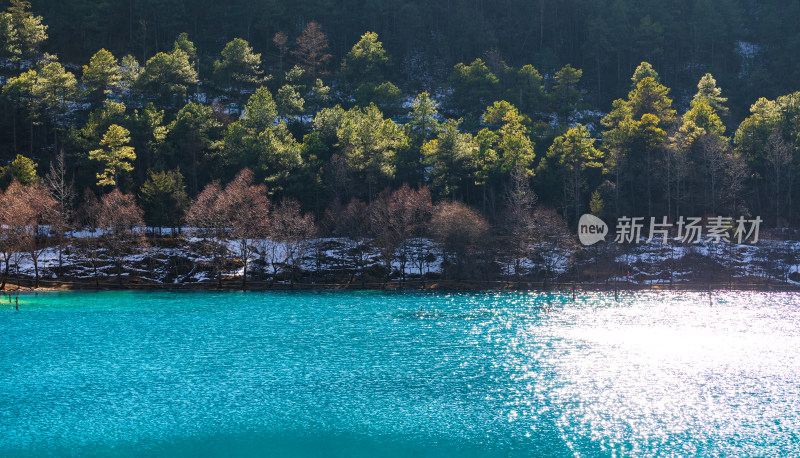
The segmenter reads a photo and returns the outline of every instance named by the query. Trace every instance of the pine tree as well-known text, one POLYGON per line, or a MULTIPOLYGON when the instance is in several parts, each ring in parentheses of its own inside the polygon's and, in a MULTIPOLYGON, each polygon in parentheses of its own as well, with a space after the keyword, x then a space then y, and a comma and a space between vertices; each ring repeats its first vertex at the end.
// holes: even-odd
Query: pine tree
POLYGON ((120 173, 132 171, 133 169, 132 161, 136 159, 134 148, 127 145, 130 141, 129 131, 123 127, 113 124, 108 129, 100 143, 105 148, 90 151, 88 158, 101 162, 104 168, 103 172, 97 174, 97 186, 116 186, 120 173))
POLYGON ((308 103, 305 104, 307 114, 312 116, 318 112, 330 102, 330 87, 325 85, 321 79, 317 78, 312 86, 306 94, 305 99, 308 103))
POLYGON ((716 111, 719 116, 724 116, 728 114, 728 109, 725 105, 727 98, 721 96, 722 90, 716 86, 716 81, 710 73, 706 73, 700 80, 697 85, 698 91, 694 96, 691 102, 692 107, 699 103, 704 102, 716 111))
MULTIPOLYGON (((66 127, 62 121, 69 116, 77 95, 77 81, 74 75, 66 70, 61 64, 55 61, 51 61, 41 65, 33 89, 33 94, 40 104, 42 113, 53 125, 53 131, 56 135, 66 127)), ((59 148, 57 135, 55 141, 55 147, 59 148)))
POLYGON ((198 75, 191 62, 186 52, 176 47, 170 54, 160 52, 147 61, 144 70, 136 81, 147 91, 155 96, 162 106, 170 106, 174 104, 176 95, 180 100, 187 100, 189 86, 196 84, 198 80, 198 75))
POLYGON ((529 116, 533 116, 535 112, 544 110, 543 103, 545 98, 543 82, 543 78, 536 68, 529 64, 524 66, 517 71, 515 84, 510 91, 510 100, 516 100, 516 106, 524 113, 529 116))
POLYGON ((438 120, 438 111, 439 103, 432 99, 427 91, 423 91, 417 95, 412 104, 411 118, 405 127, 414 147, 419 148, 425 142, 430 140, 436 136, 440 129, 440 124, 438 120))
POLYGON ((477 161, 478 146, 471 134, 459 132, 459 123, 453 120, 449 120, 441 125, 439 135, 423 145, 422 152, 427 171, 426 171, 434 192, 441 197, 447 196, 451 199, 463 198, 471 181, 477 161))
POLYGON ((632 83, 632 87, 635 88, 643 79, 648 77, 653 79, 655 82, 659 82, 660 77, 649 62, 642 62, 635 70, 631 78, 632 83))
POLYGON ((196 47, 193 42, 188 39, 188 34, 184 32, 184 33, 179 34, 174 43, 173 52, 179 49, 184 52, 187 56, 192 66, 196 68, 197 51, 196 47))
POLYGON ((11 4, 8 9, 10 17, 13 34, 7 34, 7 37, 11 40, 9 44, 12 51, 12 57, 18 55, 23 58, 37 58, 39 55, 39 50, 44 41, 48 39, 47 32, 47 26, 42 24, 43 18, 40 16, 36 16, 30 11, 31 5, 27 0, 11 0, 11 4))
POLYGON ((347 160, 347 165, 350 170, 360 174, 362 180, 368 184, 368 195, 371 199, 373 188, 383 181, 394 177, 396 170, 396 156, 398 151, 406 146, 407 138, 403 130, 390 119, 386 119, 376 106, 371 105, 363 109, 355 108, 348 111, 337 130, 338 144, 347 160))
POLYGON ((244 126, 249 129, 260 130, 266 129, 273 125, 278 116, 278 111, 277 106, 268 88, 261 86, 250 97, 245 105, 241 121, 244 126))
POLYGON ((179 227, 182 221, 189 202, 184 183, 183 175, 177 170, 171 171, 159 171, 149 170, 147 179, 140 189, 140 197, 144 213, 144 219, 150 227, 179 227))
POLYGON ((26 186, 37 180, 37 164, 31 159, 19 154, 17 154, 15 159, 6 167, 0 167, 0 187, 4 187, 15 180, 24 186, 26 186))
POLYGON ((577 222, 581 212, 582 195, 585 188, 585 177, 583 173, 587 168, 598 168, 602 167, 603 154, 594 147, 594 142, 585 126, 579 125, 568 129, 566 133, 556 138, 547 153, 548 160, 556 163, 563 173, 563 181, 565 216, 570 213, 568 209, 572 209, 574 218, 573 222, 577 222))
POLYGON ((213 62, 214 76, 220 86, 226 89, 233 89, 234 94, 240 94, 243 90, 255 87, 264 82, 263 73, 261 69, 261 54, 255 53, 247 41, 240 38, 236 38, 226 44, 221 53, 221 59, 213 62))
POLYGON ((676 113, 672 106, 672 99, 668 97, 669 89, 658 82, 659 76, 648 62, 643 62, 637 68, 632 79, 634 86, 628 94, 627 99, 619 99, 614 102, 612 111, 600 121, 607 129, 604 133, 606 150, 609 156, 609 163, 617 177, 616 187, 617 197, 624 186, 627 190, 625 194, 632 208, 621 209, 618 196, 614 207, 619 211, 636 212, 638 202, 642 195, 646 196, 648 216, 653 214, 653 192, 658 158, 662 156, 663 141, 666 137, 666 130, 672 127, 675 120, 676 113))
POLYGON ((369 82, 376 83, 384 80, 384 74, 389 63, 389 58, 382 44, 378 39, 378 34, 374 32, 366 32, 347 54, 342 62, 341 69, 341 73, 346 79, 352 83, 361 82, 359 83, 369 82))
POLYGON ((581 104, 582 94, 578 88, 578 84, 583 74, 582 70, 574 68, 568 64, 555 73, 555 82, 550 97, 554 107, 554 110, 563 124, 568 124, 572 117, 575 111, 581 108, 581 104))
POLYGON ((13 20, 11 14, 7 12, 0 12, 0 56, 11 59, 13 61, 19 59, 21 51, 18 47, 16 35, 17 33, 14 27, 13 20))
POLYGON ((126 55, 121 59, 119 71, 120 73, 120 88, 131 90, 135 89, 143 70, 138 61, 131 55, 126 55))
POLYGON ((480 59, 475 59, 471 64, 467 65, 460 63, 455 66, 449 80, 453 93, 450 99, 450 111, 458 117, 462 116, 469 122, 477 122, 484 107, 498 99, 500 84, 498 77, 490 71, 485 62, 480 59))
POLYGON ((529 177, 534 175, 533 167, 535 156, 534 147, 528 135, 527 130, 523 124, 523 119, 515 108, 506 112, 502 119, 503 124, 498 132, 499 138, 497 145, 497 150, 499 154, 500 168, 503 173, 507 174, 516 169, 522 169, 529 177))
POLYGON ((83 66, 83 74, 82 81, 87 87, 87 91, 93 99, 99 100, 108 95, 115 89, 121 80, 122 76, 119 64, 116 58, 107 50, 101 49, 92 56, 88 65, 83 66))
POLYGON ((296 87, 290 84, 285 84, 277 91, 275 99, 277 110, 280 117, 287 121, 296 119, 300 115, 302 114, 305 101, 301 96, 296 89, 296 87))
POLYGON ((189 103, 179 110, 174 121, 168 125, 168 134, 166 140, 175 152, 169 167, 179 167, 191 175, 190 188, 193 195, 197 194, 200 190, 200 174, 205 153, 211 148, 214 130, 218 127, 218 122, 214 119, 212 108, 207 106, 194 103, 189 103))

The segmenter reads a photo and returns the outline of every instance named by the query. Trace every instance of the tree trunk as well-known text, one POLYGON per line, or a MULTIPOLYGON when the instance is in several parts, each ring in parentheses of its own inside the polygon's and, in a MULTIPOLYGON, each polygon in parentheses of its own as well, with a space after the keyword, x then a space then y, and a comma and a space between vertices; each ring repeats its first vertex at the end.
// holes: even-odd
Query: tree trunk
POLYGON ((9 274, 10 256, 6 255, 5 258, 5 268, 0 285, 0 290, 5 290, 5 288, 7 280, 9 274))
POLYGON ((217 258, 217 268, 216 266, 217 271, 218 287, 222 288, 222 269, 221 269, 219 264, 219 260, 217 258))
POLYGON ((18 151, 17 142, 17 110, 16 105, 13 110, 13 117, 12 121, 13 129, 13 136, 14 154, 16 155, 18 151))
POLYGON ((247 250, 245 247, 243 254, 243 270, 242 283, 242 287, 245 291, 247 288, 247 277, 248 255, 247 250))
POLYGON ((31 259, 33 263, 34 267, 34 288, 39 288, 39 278, 38 259, 35 248, 30 252, 31 259))
POLYGON ((63 233, 59 231, 58 252, 58 275, 61 276, 63 269, 63 246, 64 240, 63 233))
POLYGON ((652 167, 652 162, 651 153, 652 152, 648 151, 647 156, 647 187, 648 209, 648 216, 650 217, 653 215, 652 210, 652 198, 651 177, 653 172, 652 167))
POLYGON ((780 170, 778 166, 775 167, 776 173, 776 197, 775 201, 776 205, 776 227, 780 227, 780 170))

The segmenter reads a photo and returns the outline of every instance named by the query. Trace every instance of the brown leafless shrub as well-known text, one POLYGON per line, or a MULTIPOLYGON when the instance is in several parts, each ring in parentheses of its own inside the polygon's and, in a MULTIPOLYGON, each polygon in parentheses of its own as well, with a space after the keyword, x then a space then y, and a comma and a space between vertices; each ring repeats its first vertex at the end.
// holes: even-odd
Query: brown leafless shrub
POLYGON ((270 203, 267 197, 267 188, 263 185, 252 185, 253 173, 245 168, 225 189, 223 203, 230 206, 230 237, 236 240, 238 251, 237 255, 243 264, 242 287, 246 288, 247 283, 248 263, 255 246, 256 240, 264 239, 269 236, 269 222, 268 215, 270 207, 270 203))
MULTIPOLYGON (((424 236, 428 221, 431 217, 433 207, 428 187, 423 187, 418 190, 411 189, 406 183, 394 192, 385 191, 377 197, 369 207, 370 225, 387 271, 387 280, 391 274, 392 262, 395 258, 399 261, 402 280, 406 280, 406 266, 413 256, 410 242, 412 238, 418 238, 424 236)), ((417 261, 427 259, 427 256, 417 254, 417 261)))
POLYGON ((290 266, 290 280, 293 285, 297 273, 308 248, 308 241, 316 235, 317 229, 312 215, 302 215, 299 202, 293 199, 284 199, 273 209, 270 222, 272 240, 283 244, 283 264, 290 266))
POLYGON ((342 242, 338 251, 341 264, 348 262, 353 267, 349 282, 353 281, 356 271, 364 279, 364 270, 366 263, 369 220, 368 206, 362 201, 354 197, 345 207, 335 202, 326 212, 325 219, 330 230, 335 235, 342 238, 342 242))
POLYGON ((97 225, 102 231, 101 239, 107 249, 107 253, 116 266, 118 283, 122 284, 122 269, 125 256, 137 252, 147 245, 147 241, 144 235, 144 227, 143 210, 137 205, 134 195, 121 193, 117 187, 114 190, 102 197, 97 218, 97 225))
POLYGON ((460 202, 441 202, 434 207, 433 215, 431 221, 431 230, 434 237, 442 246, 447 260, 447 256, 452 256, 454 263, 454 277, 458 282, 467 269, 474 267, 473 262, 480 248, 481 242, 485 240, 489 232, 489 225, 479 213, 460 202))

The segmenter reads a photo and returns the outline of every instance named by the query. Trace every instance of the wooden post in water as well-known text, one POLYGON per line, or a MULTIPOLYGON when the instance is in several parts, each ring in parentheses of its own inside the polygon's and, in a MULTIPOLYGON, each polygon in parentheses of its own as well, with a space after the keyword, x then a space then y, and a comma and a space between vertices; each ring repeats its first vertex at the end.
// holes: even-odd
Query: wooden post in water
POLYGON ((572 283, 572 302, 574 303, 576 299, 576 288, 574 280, 572 283))

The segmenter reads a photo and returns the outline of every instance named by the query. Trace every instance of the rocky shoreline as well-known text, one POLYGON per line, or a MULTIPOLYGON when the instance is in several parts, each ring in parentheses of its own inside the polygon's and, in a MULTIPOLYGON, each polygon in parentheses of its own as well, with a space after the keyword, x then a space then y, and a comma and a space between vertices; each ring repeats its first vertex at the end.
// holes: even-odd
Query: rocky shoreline
POLYGON ((6 290, 296 290, 464 290, 571 290, 573 283, 578 290, 704 290, 711 289, 800 290, 800 242, 784 238, 764 239, 758 245, 657 243, 624 245, 604 243, 589 247, 562 249, 557 246, 530 246, 520 252, 479 249, 460 257, 466 262, 459 266, 456 257, 431 240, 418 239, 390 257, 370 240, 357 241, 340 238, 313 239, 292 247, 291 255, 285 244, 263 240, 253 241, 245 265, 232 243, 200 243, 193 238, 163 237, 144 247, 114 258, 101 244, 88 253, 80 248, 81 239, 75 239, 65 244, 60 252, 54 245, 38 251, 36 266, 28 253, 12 253, 6 279, 6 290))

